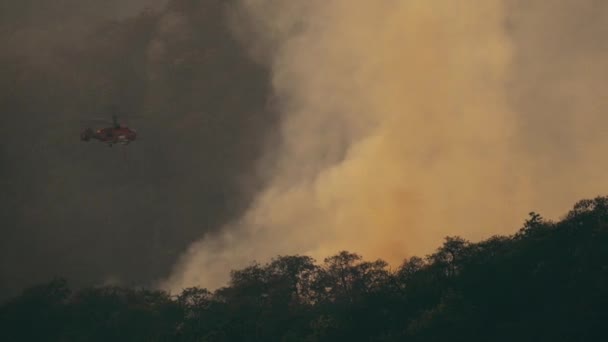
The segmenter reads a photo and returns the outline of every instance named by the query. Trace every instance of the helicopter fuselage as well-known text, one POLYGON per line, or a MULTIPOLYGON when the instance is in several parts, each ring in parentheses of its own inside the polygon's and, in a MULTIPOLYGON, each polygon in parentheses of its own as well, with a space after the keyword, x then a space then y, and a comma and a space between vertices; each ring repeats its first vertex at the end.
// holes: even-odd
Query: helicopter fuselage
POLYGON ((136 131, 127 127, 108 127, 95 130, 87 128, 81 132, 81 141, 88 141, 91 139, 95 139, 108 144, 110 146, 113 144, 121 144, 126 145, 135 140, 136 140, 137 135, 136 131))

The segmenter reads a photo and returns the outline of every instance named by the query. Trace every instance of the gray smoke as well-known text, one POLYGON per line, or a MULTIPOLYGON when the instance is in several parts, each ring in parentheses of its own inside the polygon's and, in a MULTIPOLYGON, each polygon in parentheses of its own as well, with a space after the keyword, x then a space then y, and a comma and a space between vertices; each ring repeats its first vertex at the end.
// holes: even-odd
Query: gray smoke
POLYGON ((181 252, 203 232, 219 228, 232 217, 240 215, 256 190, 257 176, 250 171, 274 125, 274 113, 267 108, 268 71, 250 61, 246 53, 233 39, 225 23, 225 1, 171 1, 166 5, 157 1, 27 1, 2 2, 0 13, 0 134, 4 138, 0 148, 0 230, 0 291, 3 297, 14 294, 20 288, 58 276, 65 276, 75 286, 99 283, 145 285, 165 277, 181 252), (115 110, 138 131, 140 139, 126 148, 105 146, 95 141, 87 143, 79 141, 80 129, 92 123, 80 121, 99 118, 110 119, 115 110))

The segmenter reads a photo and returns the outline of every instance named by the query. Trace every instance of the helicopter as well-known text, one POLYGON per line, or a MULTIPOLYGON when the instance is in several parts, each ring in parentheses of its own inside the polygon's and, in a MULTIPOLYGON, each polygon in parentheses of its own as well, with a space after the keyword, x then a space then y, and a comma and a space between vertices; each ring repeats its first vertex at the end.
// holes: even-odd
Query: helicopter
POLYGON ((114 144, 118 144, 127 145, 138 138, 136 130, 120 124, 116 115, 112 115, 112 126, 94 130, 93 128, 88 127, 82 130, 80 136, 81 141, 87 142, 92 139, 95 139, 107 144, 110 148, 114 144))

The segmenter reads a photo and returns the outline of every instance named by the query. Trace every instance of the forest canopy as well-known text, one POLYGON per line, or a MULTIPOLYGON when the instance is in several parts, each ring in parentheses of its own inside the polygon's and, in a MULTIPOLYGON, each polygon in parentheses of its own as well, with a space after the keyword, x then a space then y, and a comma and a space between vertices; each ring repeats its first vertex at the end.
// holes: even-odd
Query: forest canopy
POLYGON ((390 269, 384 260, 365 260, 356 253, 342 251, 319 262, 307 256, 298 255, 278 256, 266 264, 254 263, 243 269, 232 271, 230 282, 224 287, 212 292, 204 288, 187 288, 177 295, 153 289, 106 286, 71 289, 65 279, 56 279, 24 290, 21 295, 4 302, 0 308, 0 339, 4 341, 382 341, 580 341, 598 340, 608 316, 608 196, 579 201, 561 220, 554 222, 532 212, 519 231, 511 236, 495 236, 480 242, 471 242, 459 237, 447 237, 442 245, 428 256, 407 258, 398 269, 390 269))

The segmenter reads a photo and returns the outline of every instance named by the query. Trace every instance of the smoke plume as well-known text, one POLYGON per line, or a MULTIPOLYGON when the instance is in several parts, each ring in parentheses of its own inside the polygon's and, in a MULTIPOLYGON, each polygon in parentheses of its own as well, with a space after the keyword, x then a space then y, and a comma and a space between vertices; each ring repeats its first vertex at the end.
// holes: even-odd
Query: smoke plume
POLYGON ((513 229, 529 206, 516 192, 526 180, 513 171, 516 157, 510 150, 514 136, 514 125, 505 89, 514 48, 504 26, 505 10, 502 1, 355 1, 349 0, 285 2, 243 0, 233 16, 236 35, 250 42, 252 56, 270 62, 273 89, 283 116, 280 129, 281 141, 277 148, 268 152, 274 162, 266 167, 268 185, 243 217, 217 234, 208 235, 190 247, 167 286, 174 290, 193 285, 215 287, 224 284, 230 269, 244 266, 253 260, 263 261, 278 254, 304 253, 319 259, 343 249, 359 252, 367 258, 381 257, 395 265, 408 255, 427 252, 438 244, 445 235, 455 233, 473 238, 513 229))
POLYGON ((582 198, 603 195, 608 191, 608 178, 605 171, 608 166, 605 154, 608 149, 608 137, 606 129, 608 125, 608 98, 605 94, 608 77, 608 43, 605 39, 608 29, 605 23, 608 18, 608 2, 589 0, 582 1, 562 0, 548 2, 540 0, 526 1, 508 2, 510 36, 517 45, 509 77, 508 96, 517 126, 517 139, 514 144, 524 157, 516 167, 518 173, 527 174, 529 181, 526 197, 533 205, 528 208, 553 216, 564 213, 576 201, 582 198))

